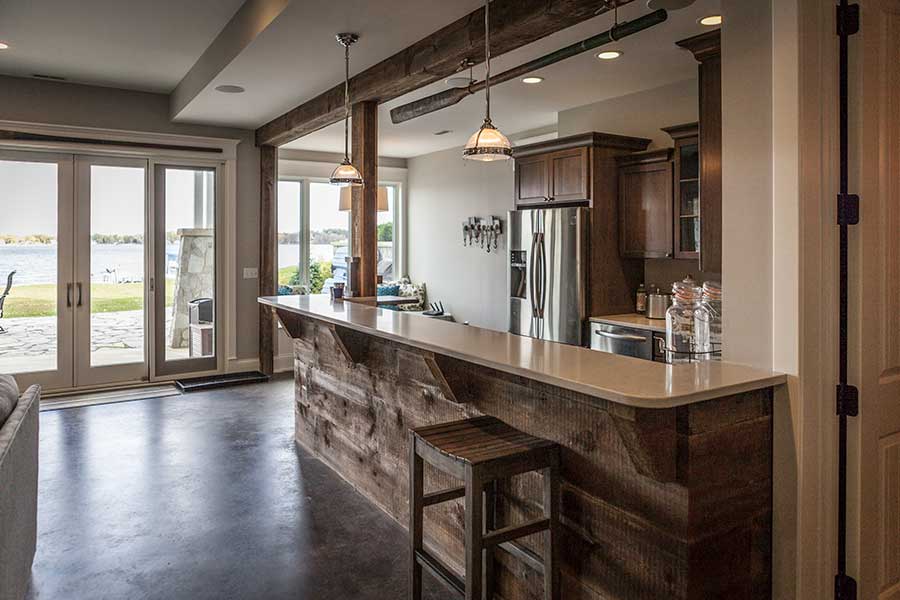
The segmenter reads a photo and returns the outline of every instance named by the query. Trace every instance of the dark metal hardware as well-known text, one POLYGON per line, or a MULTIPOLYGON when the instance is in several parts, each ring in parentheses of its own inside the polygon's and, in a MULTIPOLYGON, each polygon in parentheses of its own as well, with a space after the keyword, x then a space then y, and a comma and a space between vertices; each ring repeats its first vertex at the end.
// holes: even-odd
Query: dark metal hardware
POLYGON ((72 308, 72 292, 73 284, 69 282, 66 287, 66 304, 67 308, 72 308))
POLYGON ((83 283, 79 282, 76 285, 78 294, 76 306, 81 307, 83 303, 83 291, 82 284, 83 283))
POLYGON ((847 521, 847 417, 858 415, 859 397, 857 388, 848 384, 848 275, 849 226, 859 223, 859 197, 848 192, 849 166, 848 104, 849 86, 849 60, 848 37, 859 32, 859 8, 857 4, 849 5, 847 0, 840 0, 836 10, 836 31, 839 38, 839 167, 838 224, 840 229, 839 258, 839 377, 837 388, 836 409, 839 421, 838 460, 837 571, 834 582, 834 596, 836 600, 857 600, 857 583, 846 571, 847 521))

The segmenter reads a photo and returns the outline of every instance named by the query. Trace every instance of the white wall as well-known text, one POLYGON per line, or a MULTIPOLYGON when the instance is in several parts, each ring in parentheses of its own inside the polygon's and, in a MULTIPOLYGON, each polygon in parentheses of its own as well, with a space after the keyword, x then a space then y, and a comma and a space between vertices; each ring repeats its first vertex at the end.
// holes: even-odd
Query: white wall
POLYGON ((259 157, 252 131, 211 126, 173 123, 169 119, 169 95, 22 78, 0 76, 0 119, 36 123, 228 138, 242 140, 237 149, 236 242, 237 246, 236 283, 236 357, 252 359, 258 356, 258 279, 242 279, 243 267, 258 267, 259 157))
POLYGON ((508 326, 507 259, 505 234, 497 252, 488 253, 477 247, 462 247, 462 223, 470 216, 488 217, 492 215, 501 217, 507 227, 507 211, 513 209, 514 177, 512 161, 485 163, 463 161, 460 149, 451 149, 413 158, 408 161, 408 270, 413 281, 426 283, 429 302, 440 300, 459 322, 467 321, 472 325, 506 331, 508 326))
MULTIPOLYGON (((659 128, 698 121, 698 84, 696 78, 562 111, 558 115, 558 129, 560 137, 593 131, 648 138, 652 140, 651 148, 671 147, 673 143, 671 137, 659 128)), ((679 51, 673 45, 673 51, 679 51)))

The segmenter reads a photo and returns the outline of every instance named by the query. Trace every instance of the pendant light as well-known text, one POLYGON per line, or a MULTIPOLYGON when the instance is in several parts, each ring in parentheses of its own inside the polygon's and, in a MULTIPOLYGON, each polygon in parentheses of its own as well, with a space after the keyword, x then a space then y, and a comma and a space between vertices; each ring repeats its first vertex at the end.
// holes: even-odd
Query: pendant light
POLYGON ((363 179, 357 168, 352 165, 349 155, 349 120, 350 114, 349 91, 349 47, 358 40, 358 35, 353 33, 341 33, 336 35, 336 39, 345 48, 345 75, 344 98, 345 117, 344 122, 344 142, 345 150, 343 162, 334 170, 330 178, 330 183, 342 186, 363 186, 363 179))
POLYGON ((463 154, 464 159, 484 161, 507 160, 512 156, 512 150, 509 140, 492 124, 490 116, 490 30, 489 7, 490 0, 485 0, 485 62, 486 66, 485 85, 486 113, 484 121, 479 130, 472 135, 465 148, 463 154))

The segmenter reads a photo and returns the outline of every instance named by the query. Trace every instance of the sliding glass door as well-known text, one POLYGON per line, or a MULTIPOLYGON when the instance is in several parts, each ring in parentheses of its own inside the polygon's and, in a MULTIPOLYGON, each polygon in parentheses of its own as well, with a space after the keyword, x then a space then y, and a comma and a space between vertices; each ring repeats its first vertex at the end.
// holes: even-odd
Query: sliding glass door
POLYGON ((74 283, 73 242, 73 159, 71 155, 1 151, 0 156, 0 373, 15 375, 21 387, 36 383, 48 388, 71 387, 74 381, 73 354, 74 283))
POLYGON ((145 338, 148 299, 146 289, 148 252, 145 242, 147 231, 147 161, 140 159, 77 157, 75 162, 76 172, 76 275, 74 288, 76 381, 79 386, 143 380, 148 378, 147 346, 145 338))
POLYGON ((216 232, 218 180, 218 172, 216 167, 173 164, 156 164, 154 168, 155 273, 153 282, 155 303, 155 350, 154 373, 160 377, 193 372, 215 371, 218 364, 217 252, 218 248, 216 232))

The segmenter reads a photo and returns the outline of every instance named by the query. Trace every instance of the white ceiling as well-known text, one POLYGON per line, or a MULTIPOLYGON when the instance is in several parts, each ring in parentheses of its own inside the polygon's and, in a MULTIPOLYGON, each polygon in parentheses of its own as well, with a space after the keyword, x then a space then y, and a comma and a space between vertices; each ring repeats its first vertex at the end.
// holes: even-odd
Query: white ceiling
POLYGON ((0 4, 0 40, 10 43, 10 49, 0 52, 0 73, 21 76, 40 74, 62 77, 72 81, 97 85, 168 93, 174 88, 242 4, 242 0, 3 0, 0 4))
MULTIPOLYGON (((675 46, 674 42, 710 29, 696 23, 700 17, 718 13, 720 0, 698 0, 689 8, 670 12, 667 22, 608 46, 622 50, 625 54, 617 60, 603 61, 596 58, 596 51, 583 54, 535 72, 546 79, 541 84, 529 85, 515 79, 492 88, 492 118, 495 125, 509 135, 555 124, 559 111, 697 77, 697 63, 689 52, 675 46)), ((455 106, 397 125, 391 123, 389 113, 391 108, 445 89, 447 84, 438 82, 381 106, 379 112, 379 153, 384 156, 411 157, 443 149, 462 146, 482 122, 484 109, 484 92, 467 98, 455 106), (435 137, 434 132, 450 129, 450 134, 435 137)), ((605 14, 492 60, 492 73, 500 72, 606 30, 612 25, 612 15, 605 14)), ((343 151, 343 123, 338 123, 289 143, 284 147, 329 152, 343 151)), ((644 1, 638 0, 620 9, 620 20, 631 19, 649 12, 644 1)), ((483 66, 475 68, 475 79, 483 78, 483 66)))

